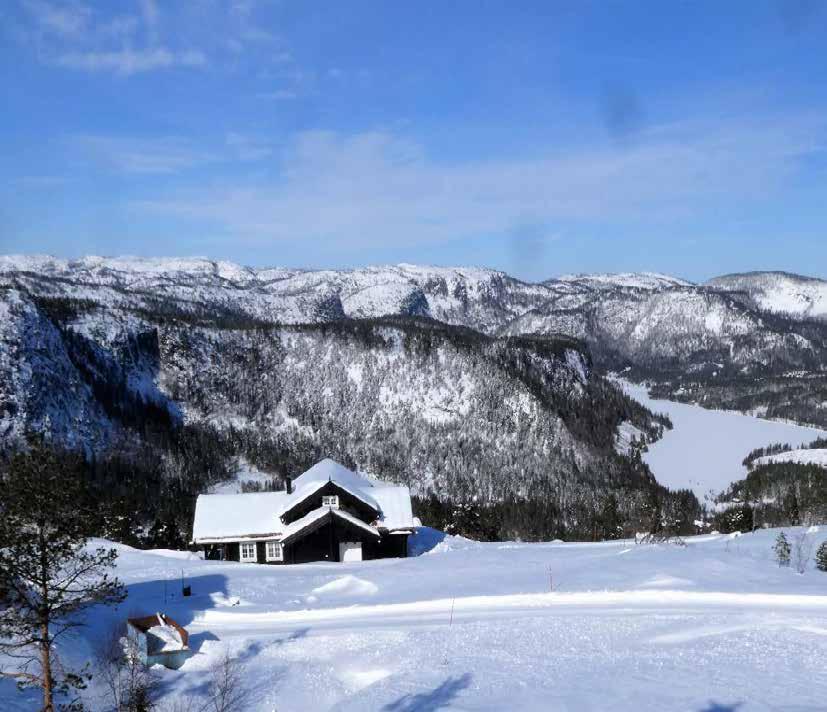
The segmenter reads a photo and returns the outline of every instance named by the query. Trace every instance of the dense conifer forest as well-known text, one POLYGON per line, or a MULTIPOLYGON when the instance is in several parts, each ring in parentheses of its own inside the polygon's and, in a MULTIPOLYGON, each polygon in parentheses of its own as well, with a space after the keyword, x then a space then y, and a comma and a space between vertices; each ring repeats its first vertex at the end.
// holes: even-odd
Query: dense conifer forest
MULTIPOLYGON (((99 534, 128 543, 156 546, 185 546, 195 495, 232 476, 239 456, 271 476, 275 486, 326 456, 410 485, 422 521, 470 536, 493 539, 610 538, 647 528, 660 517, 687 532, 699 512, 698 502, 688 493, 671 493, 657 484, 639 454, 670 425, 666 418, 653 415, 593 371, 587 349, 574 339, 556 336, 494 337, 420 317, 395 317, 286 326, 260 323, 227 310, 181 309, 177 304, 137 313, 102 313, 93 304, 51 298, 34 303, 43 329, 51 334, 56 352, 77 383, 72 393, 56 393, 47 379, 26 405, 48 417, 52 435, 83 432, 84 471, 101 500, 99 534), (622 423, 632 424, 639 434, 627 452, 617 452, 616 433, 622 423), (86 405, 70 422, 56 422, 64 400, 79 396, 86 405)), ((71 437, 55 443, 72 448, 71 437)))

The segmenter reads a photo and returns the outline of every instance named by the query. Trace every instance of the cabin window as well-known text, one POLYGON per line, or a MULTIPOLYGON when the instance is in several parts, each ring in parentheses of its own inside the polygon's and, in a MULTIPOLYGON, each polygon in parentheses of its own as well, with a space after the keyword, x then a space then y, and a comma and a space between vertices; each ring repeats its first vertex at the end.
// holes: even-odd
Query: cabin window
POLYGON ((266 561, 283 561, 283 552, 281 542, 277 541, 266 541, 266 561))
POLYGON ((339 509, 339 499, 338 495, 332 495, 330 496, 322 496, 322 505, 331 507, 339 509))
POLYGON ((256 548, 256 544, 253 542, 245 542, 240 544, 240 562, 257 562, 256 548))

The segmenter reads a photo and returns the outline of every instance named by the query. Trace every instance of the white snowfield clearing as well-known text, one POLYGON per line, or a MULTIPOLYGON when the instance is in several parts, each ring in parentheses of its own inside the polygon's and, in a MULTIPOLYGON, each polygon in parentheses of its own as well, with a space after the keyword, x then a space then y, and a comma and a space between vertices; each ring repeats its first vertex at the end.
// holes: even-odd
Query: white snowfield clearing
POLYGON ((753 467, 773 463, 791 463, 807 465, 815 465, 827 469, 827 449, 796 449, 789 451, 757 458, 753 463, 753 467))
POLYGON ((730 411, 707 410, 700 406, 650 398, 645 387, 618 380, 626 393, 655 413, 665 413, 671 418, 674 428, 666 432, 662 439, 650 446, 644 458, 658 482, 671 489, 691 489, 702 502, 710 493, 717 494, 727 489, 732 482, 746 477, 748 473, 743 464, 744 458, 754 449, 776 443, 807 444, 827 434, 820 429, 763 419, 730 411))
MULTIPOLYGON (((244 666, 244 680, 252 693, 246 710, 253 712, 377 711, 390 712, 472 711, 613 712, 748 712, 825 710, 827 695, 827 574, 815 570, 811 560, 804 575, 776 565, 771 555, 777 529, 740 536, 712 535, 688 538, 685 545, 637 545, 628 541, 587 544, 478 543, 448 536, 422 556, 344 564, 312 564, 276 567, 195 560, 120 547, 119 574, 130 588, 120 613, 163 610, 188 629, 194 655, 178 670, 161 670, 165 700, 202 693, 208 668, 228 647, 244 666), (194 595, 180 598, 181 569, 194 595)), ((94 611, 83 637, 62 648, 68 663, 82 664, 114 614, 94 611)), ((33 710, 33 698, 20 696, 9 682, 0 684, 0 710, 33 710)), ((414 546, 433 546, 441 535, 426 528, 414 538, 414 546)), ((813 550, 827 537, 827 526, 808 533, 813 550)), ((94 681, 86 696, 91 700, 102 691, 94 681)), ((789 540, 808 529, 787 529, 789 540)))

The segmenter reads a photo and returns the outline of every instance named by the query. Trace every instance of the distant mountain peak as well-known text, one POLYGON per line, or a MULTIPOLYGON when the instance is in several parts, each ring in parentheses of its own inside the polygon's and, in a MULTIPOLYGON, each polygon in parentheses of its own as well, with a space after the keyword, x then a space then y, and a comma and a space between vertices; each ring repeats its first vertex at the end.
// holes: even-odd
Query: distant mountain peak
POLYGON ((721 291, 732 292, 759 309, 770 312, 800 318, 823 319, 827 318, 827 281, 817 278, 805 276, 783 271, 754 271, 725 275, 714 278, 705 283, 706 287, 721 291))
POLYGON ((644 272, 610 273, 592 273, 563 275, 555 280, 548 280, 547 283, 560 282, 585 284, 597 289, 622 288, 628 288, 654 290, 675 287, 690 287, 695 286, 693 282, 659 273, 643 271, 644 272))

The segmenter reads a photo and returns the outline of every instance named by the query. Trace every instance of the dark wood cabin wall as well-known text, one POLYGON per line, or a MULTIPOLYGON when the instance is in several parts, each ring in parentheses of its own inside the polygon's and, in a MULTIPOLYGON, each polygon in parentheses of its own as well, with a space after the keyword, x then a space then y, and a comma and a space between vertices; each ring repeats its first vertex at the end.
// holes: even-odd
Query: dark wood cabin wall
POLYGON ((225 549, 225 544, 207 544, 203 546, 205 560, 221 560, 226 558, 225 549))
POLYGON ((344 542, 362 542, 364 551, 365 547, 375 540, 373 536, 356 527, 335 518, 332 522, 328 522, 305 537, 295 540, 288 545, 285 557, 291 563, 304 563, 316 561, 339 561, 339 543, 344 542))
MULTIPOLYGON (((407 545, 408 535, 398 534, 384 534, 379 540, 356 527, 339 520, 328 522, 306 536, 283 546, 283 561, 266 561, 266 542, 256 542, 257 563, 262 564, 279 565, 287 563, 306 563, 316 561, 339 561, 339 543, 344 542, 361 541, 363 550, 363 559, 368 560, 384 558, 407 558, 407 545)), ((228 561, 240 561, 240 550, 239 543, 233 542, 217 546, 224 546, 224 558, 228 561)))
MULTIPOLYGON (((274 565, 320 561, 339 561, 339 544, 343 542, 362 541, 363 556, 365 560, 384 558, 402 558, 407 557, 408 534, 385 534, 379 539, 348 523, 334 518, 306 536, 283 546, 283 561, 266 561, 266 541, 256 542, 257 563, 274 565)), ((240 562, 240 549, 238 541, 224 544, 204 546, 205 556, 210 552, 214 554, 223 547, 224 560, 240 562)))
POLYGON ((363 559, 369 559, 392 558, 403 558, 407 557, 407 534, 384 534, 379 541, 374 540, 363 545, 363 559))

